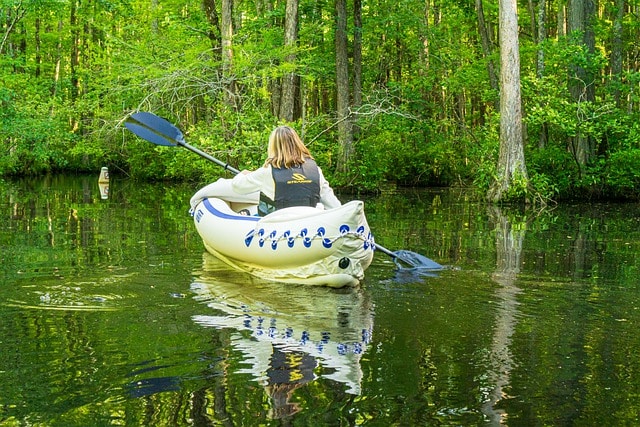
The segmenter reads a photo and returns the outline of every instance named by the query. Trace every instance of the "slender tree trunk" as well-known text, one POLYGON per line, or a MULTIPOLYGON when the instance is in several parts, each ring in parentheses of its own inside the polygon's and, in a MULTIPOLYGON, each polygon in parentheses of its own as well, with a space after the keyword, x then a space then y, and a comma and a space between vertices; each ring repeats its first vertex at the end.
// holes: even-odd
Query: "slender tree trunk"
MULTIPOLYGON (((536 76, 540 81, 544 76, 545 61, 543 44, 547 37, 546 30, 546 0, 538 0, 538 9, 537 13, 538 17, 537 28, 537 38, 538 48, 537 53, 536 76)), ((538 145, 541 149, 545 147, 548 139, 548 128, 547 123, 542 123, 538 140, 538 145)))
POLYGON ((42 61, 41 52, 41 40, 40 36, 41 28, 41 21, 38 16, 35 20, 35 32, 34 36, 35 42, 35 52, 36 50, 35 63, 36 68, 35 71, 35 78, 39 78, 41 74, 41 65, 42 61))
POLYGON ((535 9, 534 2, 533 0, 527 0, 528 13, 529 15, 530 21, 529 26, 530 24, 530 29, 529 29, 532 39, 536 33, 536 13, 535 9))
MULTIPOLYGON (((221 23, 222 59, 222 82, 221 87, 225 91, 223 95, 224 103, 229 112, 236 112, 241 109, 239 96, 238 95, 236 78, 234 72, 233 42, 232 39, 234 31, 233 28, 233 14, 234 0, 222 0, 221 23)), ((239 121, 235 120, 226 121, 227 114, 221 116, 223 131, 223 137, 225 141, 229 141, 237 134, 241 131, 239 121)))
MULTIPOLYGON (((579 32, 583 35, 582 42, 587 51, 591 54, 595 51, 595 37, 591 21, 594 16, 594 5, 592 0, 570 0, 569 4, 568 25, 570 33, 579 32)), ((570 81, 569 90, 574 101, 578 105, 584 102, 595 102, 594 78, 591 72, 579 64, 573 64, 571 72, 572 77, 570 81)), ((569 147, 582 173, 585 167, 595 155, 595 142, 593 137, 583 134, 580 128, 582 124, 578 123, 578 128, 575 136, 569 138, 569 147)))
POLYGON ((478 28, 481 40, 481 43, 484 57, 488 59, 487 64, 490 84, 492 89, 497 92, 499 89, 498 77, 492 60, 490 59, 492 54, 491 44, 488 31, 485 20, 482 0, 476 0, 476 8, 478 20, 478 28))
POLYGON ((622 37, 623 33, 622 28, 622 23, 626 6, 625 0, 615 0, 616 12, 613 25, 611 60, 611 73, 612 81, 615 85, 614 90, 614 96, 616 107, 620 108, 621 104, 621 92, 620 88, 622 73, 622 62, 623 50, 622 37))
POLYGON ((2 39, 0 42, 0 55, 5 51, 5 48, 9 42, 11 33, 16 27, 16 26, 26 14, 27 10, 20 1, 15 7, 15 9, 7 11, 6 21, 4 34, 2 35, 2 39))
POLYGON ((516 0, 500 0, 499 10, 500 12, 499 23, 501 69, 500 124, 500 149, 497 170, 497 180, 488 191, 488 200, 492 202, 500 202, 508 197, 508 192, 514 184, 520 186, 524 185, 528 186, 528 180, 524 157, 522 123, 520 79, 520 62, 519 55, 517 5, 516 0))
MULTIPOLYGON (((63 25, 62 21, 60 19, 58 22, 58 37, 56 57, 55 68, 53 80, 53 84, 51 90, 52 98, 55 98, 57 95, 58 89, 60 82, 61 74, 62 46, 61 32, 63 25)), ((55 103, 52 103, 52 107, 51 114, 53 114, 53 110, 55 103)))
MULTIPOLYGON (((284 43, 286 50, 291 52, 285 59, 286 63, 295 64, 296 60, 295 47, 297 43, 298 35, 298 0, 286 0, 285 26, 284 43)), ((282 83, 282 100, 280 104, 280 110, 279 117, 284 120, 291 121, 295 120, 294 114, 296 91, 296 75, 293 71, 283 76, 282 83)))
POLYGON ((220 22, 216 8, 216 4, 215 0, 203 0, 203 7, 208 21, 210 25, 210 27, 207 33, 210 40, 214 56, 213 61, 220 61, 221 59, 222 44, 220 22))
MULTIPOLYGON (((362 4, 361 0, 354 0, 354 30, 353 53, 353 101, 352 103, 355 110, 358 110, 362 103, 362 13, 362 4)), ((359 127, 357 126, 357 122, 354 122, 353 130, 354 138, 357 141, 359 131, 359 127)))
POLYGON ((72 47, 70 64, 71 86, 71 97, 72 101, 75 101, 79 92, 79 81, 77 72, 79 64, 79 45, 80 41, 78 20, 77 15, 79 2, 71 1, 70 18, 70 22, 72 42, 72 47))
MULTIPOLYGON (((222 42, 221 33, 222 35, 220 20, 218 12, 216 8, 216 0, 203 0, 203 8, 209 24, 207 35, 210 41, 212 50, 212 62, 214 65, 211 72, 211 79, 216 83, 221 81, 222 72, 218 67, 222 60, 222 42)), ((201 117, 207 118, 210 114, 204 96, 199 96, 199 105, 196 109, 201 113, 196 113, 193 119, 195 123, 201 117)))
POLYGON ((556 37, 560 38, 566 35, 567 31, 566 4, 564 0, 559 1, 557 6, 556 25, 556 37))
POLYGON ((422 50, 420 53, 420 60, 423 65, 420 69, 420 75, 423 76, 427 74, 429 70, 430 64, 430 49, 429 42, 430 24, 429 20, 430 14, 430 0, 425 0, 424 17, 423 19, 424 33, 422 36, 422 50))
POLYGON ((351 120, 349 113, 350 94, 349 89, 348 57, 347 46, 347 31, 346 0, 335 0, 336 16, 335 44, 336 62, 336 90, 338 129, 338 138, 341 149, 341 155, 338 160, 337 169, 342 173, 347 173, 350 162, 353 152, 353 138, 351 120))
POLYGON ((536 75, 539 80, 544 76, 545 61, 544 52, 542 45, 546 39, 547 36, 546 31, 546 0, 539 0, 538 5, 537 15, 538 19, 537 26, 537 40, 538 48, 537 52, 536 75))
POLYGON ((222 15, 221 30, 222 50, 223 72, 223 76, 226 86, 226 91, 225 102, 230 109, 239 110, 237 95, 236 82, 233 72, 233 52, 232 48, 233 26, 233 0, 222 0, 222 15))

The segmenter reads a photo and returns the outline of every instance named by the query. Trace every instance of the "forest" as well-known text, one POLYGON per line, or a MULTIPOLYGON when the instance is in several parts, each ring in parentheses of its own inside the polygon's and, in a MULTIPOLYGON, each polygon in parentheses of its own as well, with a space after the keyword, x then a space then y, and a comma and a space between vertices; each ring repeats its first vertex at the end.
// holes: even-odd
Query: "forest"
POLYGON ((486 193, 499 177, 499 160, 506 116, 501 104, 505 67, 501 59, 501 43, 515 43, 520 62, 515 64, 517 78, 518 137, 522 139, 524 181, 507 198, 639 200, 640 190, 640 4, 637 0, 479 0, 462 2, 447 0, 146 0, 0 0, 0 176, 21 176, 61 172, 96 173, 105 165, 113 173, 136 179, 208 182, 226 172, 183 149, 153 146, 125 130, 124 120, 135 111, 152 111, 180 127, 189 143, 242 170, 258 167, 265 161, 267 136, 275 125, 286 123, 297 129, 334 187, 359 192, 373 192, 393 186, 468 186, 486 193), (505 5, 517 10, 516 37, 502 37, 505 5))

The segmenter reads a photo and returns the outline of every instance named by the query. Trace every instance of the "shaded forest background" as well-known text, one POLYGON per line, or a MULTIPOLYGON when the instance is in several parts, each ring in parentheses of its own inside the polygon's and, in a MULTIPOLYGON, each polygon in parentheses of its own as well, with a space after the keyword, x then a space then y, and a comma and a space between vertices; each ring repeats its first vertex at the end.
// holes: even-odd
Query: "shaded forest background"
MULTIPOLYGON (((454 2, 450 0, 285 0, 212 0, 190 1, 158 0, 0 0, 0 175, 24 175, 62 171, 95 172, 102 166, 134 178, 209 181, 222 174, 222 170, 184 150, 155 147, 124 130, 123 120, 137 110, 151 111, 180 126, 191 144, 239 168, 255 168, 265 160, 267 136, 276 124, 288 123, 297 128, 334 186, 372 192, 386 185, 435 186, 472 185, 484 191, 495 181, 499 144, 499 5, 497 0, 454 2)), ((550 197, 640 199, 640 1, 636 0, 527 0, 518 1, 520 62, 525 159, 532 190, 550 197)))

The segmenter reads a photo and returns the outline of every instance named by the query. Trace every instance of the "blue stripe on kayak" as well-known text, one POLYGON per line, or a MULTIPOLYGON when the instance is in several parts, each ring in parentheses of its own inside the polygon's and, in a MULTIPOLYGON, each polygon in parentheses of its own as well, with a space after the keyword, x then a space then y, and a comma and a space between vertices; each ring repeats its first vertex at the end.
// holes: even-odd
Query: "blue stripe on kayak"
POLYGON ((225 219, 245 221, 251 221, 256 222, 260 220, 260 217, 252 216, 248 216, 236 214, 234 215, 223 212, 217 209, 211 204, 206 197, 202 202, 203 206, 212 214, 220 218, 225 219))

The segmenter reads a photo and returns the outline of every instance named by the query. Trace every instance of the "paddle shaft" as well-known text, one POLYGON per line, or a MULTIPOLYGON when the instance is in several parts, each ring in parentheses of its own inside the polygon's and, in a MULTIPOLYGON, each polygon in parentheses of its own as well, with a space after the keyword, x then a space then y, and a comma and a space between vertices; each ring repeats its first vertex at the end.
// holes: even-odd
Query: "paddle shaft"
MULTIPOLYGON (((226 163, 219 160, 197 148, 190 145, 183 141, 177 140, 177 144, 184 147, 208 160, 213 162, 236 175, 240 173, 240 171, 226 163)), ((269 206, 273 206, 273 201, 261 192, 260 195, 260 200, 264 203, 269 206)))
POLYGON ((375 246, 376 250, 379 250, 384 253, 388 255, 393 258, 397 258, 397 255, 393 253, 393 252, 389 250, 377 243, 375 243, 375 246))
POLYGON ((190 145, 183 141, 176 141, 178 145, 180 145, 197 154, 213 162, 234 174, 239 174, 240 172, 239 170, 226 163, 219 160, 197 148, 190 145))

